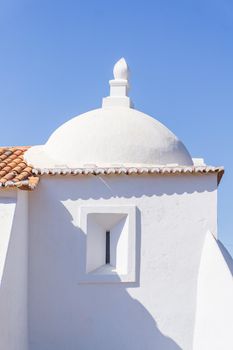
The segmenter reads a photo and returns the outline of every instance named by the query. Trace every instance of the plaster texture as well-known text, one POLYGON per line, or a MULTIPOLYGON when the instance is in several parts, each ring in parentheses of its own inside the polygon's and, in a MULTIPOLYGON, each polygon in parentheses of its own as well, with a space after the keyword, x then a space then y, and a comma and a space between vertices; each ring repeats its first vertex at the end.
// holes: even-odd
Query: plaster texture
POLYGON ((43 177, 39 188, 29 195, 29 226, 30 230, 29 245, 29 319, 30 350, 72 350, 76 349, 89 350, 98 349, 127 350, 132 349, 189 350, 193 349, 193 334, 195 323, 197 283, 201 255, 206 233, 210 231, 216 234, 216 222, 217 180, 216 175, 196 176, 120 176, 55 177, 43 177), (80 227, 79 208, 86 206, 136 206, 136 281, 132 283, 108 283, 79 283, 79 277, 84 271, 86 259, 86 236, 80 227))
POLYGON ((0 349, 5 350, 28 350, 28 303, 27 294, 28 248, 28 233, 27 229, 28 225, 27 204, 27 192, 6 191, 1 191, 0 202, 0 292, 0 349))
POLYGON ((207 349, 216 350, 222 349, 229 350, 233 349, 233 290, 232 275, 233 261, 226 254, 223 250, 219 249, 219 244, 209 231, 206 236, 203 248, 199 274, 198 279, 197 308, 194 342, 193 350, 205 350, 207 349))

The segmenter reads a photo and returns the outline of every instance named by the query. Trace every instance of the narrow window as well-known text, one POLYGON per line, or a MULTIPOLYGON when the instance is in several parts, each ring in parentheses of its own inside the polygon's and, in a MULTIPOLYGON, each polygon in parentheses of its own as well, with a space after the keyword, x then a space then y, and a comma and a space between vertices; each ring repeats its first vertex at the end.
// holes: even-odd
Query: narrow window
POLYGON ((110 231, 106 231, 106 257, 105 261, 106 259, 106 264, 110 264, 110 231))

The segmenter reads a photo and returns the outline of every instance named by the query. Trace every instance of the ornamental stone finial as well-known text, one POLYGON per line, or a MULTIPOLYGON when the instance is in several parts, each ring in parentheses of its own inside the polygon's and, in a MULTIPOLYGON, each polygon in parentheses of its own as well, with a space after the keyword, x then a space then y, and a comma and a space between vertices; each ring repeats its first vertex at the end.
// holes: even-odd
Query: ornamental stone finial
POLYGON ((129 76, 129 69, 126 60, 123 58, 121 58, 114 66, 113 73, 115 80, 128 80, 129 76))
POLYGON ((129 85, 128 81, 129 77, 129 68, 124 58, 120 58, 114 66, 113 71, 114 79, 109 81, 110 87, 110 96, 103 98, 103 102, 102 107, 132 107, 132 104, 129 97, 128 96, 129 85))

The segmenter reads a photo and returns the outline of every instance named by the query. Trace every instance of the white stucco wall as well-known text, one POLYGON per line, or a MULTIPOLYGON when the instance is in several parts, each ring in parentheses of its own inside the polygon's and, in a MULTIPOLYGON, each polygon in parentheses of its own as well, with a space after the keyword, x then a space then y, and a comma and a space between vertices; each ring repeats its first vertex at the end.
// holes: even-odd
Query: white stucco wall
POLYGON ((216 192, 217 180, 215 175, 195 176, 122 176, 94 176, 72 177, 42 177, 39 187, 29 195, 30 230, 29 245, 29 330, 31 350, 75 350, 79 349, 86 350, 100 349, 123 350, 166 350, 192 350, 196 304, 197 282, 201 254, 206 232, 210 231, 216 234, 216 219, 217 199, 216 192), (136 283, 112 283, 78 284, 78 277, 85 260, 85 235, 80 229, 80 207, 84 205, 115 205, 137 205, 136 234, 136 283))
POLYGON ((225 258, 219 247, 217 242, 210 232, 208 232, 205 241, 202 253, 198 282, 197 299, 197 307, 193 350, 205 350, 207 349, 216 350, 222 349, 227 350, 232 350, 233 346, 233 292, 232 273, 226 262, 225 258))
POLYGON ((0 269, 1 273, 0 286, 0 349, 7 350, 27 350, 28 346, 28 326, 27 317, 28 313, 27 290, 27 275, 28 267, 27 254, 28 250, 27 239, 27 225, 28 221, 27 210, 27 192, 6 191, 2 190, 0 193, 0 269))
POLYGON ((6 257, 8 249, 12 228, 16 205, 16 193, 12 191, 13 192, 6 191, 1 194, 0 199, 0 225, 1 229, 0 234, 0 280, 2 283, 4 269, 5 265, 6 257))

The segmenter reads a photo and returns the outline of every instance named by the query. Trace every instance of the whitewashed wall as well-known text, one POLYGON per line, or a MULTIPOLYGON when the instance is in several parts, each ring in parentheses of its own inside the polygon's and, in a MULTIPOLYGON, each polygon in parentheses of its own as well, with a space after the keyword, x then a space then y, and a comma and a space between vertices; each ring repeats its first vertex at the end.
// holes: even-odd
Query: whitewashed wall
POLYGON ((196 304, 197 280, 202 248, 207 230, 216 235, 216 221, 217 197, 216 192, 217 180, 215 175, 195 176, 127 176, 86 177, 43 177, 37 189, 30 194, 29 203, 30 223, 29 252, 29 318, 30 350, 91 350, 95 349, 128 350, 170 350, 192 350, 196 304), (79 284, 78 278, 85 256, 85 236, 79 227, 79 208, 83 205, 137 205, 137 279, 136 283, 102 284, 79 284))
POLYGON ((233 346, 233 291, 232 274, 231 270, 233 267, 232 263, 233 261, 226 256, 226 252, 219 248, 220 243, 216 241, 210 232, 206 236, 202 254, 198 279, 197 300, 197 308, 195 326, 193 350, 207 350, 205 349, 217 350, 221 349, 228 350, 232 350, 233 346))
POLYGON ((5 350, 27 350, 28 346, 28 324, 27 320, 28 310, 27 294, 28 248, 27 226, 28 220, 27 209, 27 192, 5 191, 1 189, 0 196, 0 349, 5 350))

